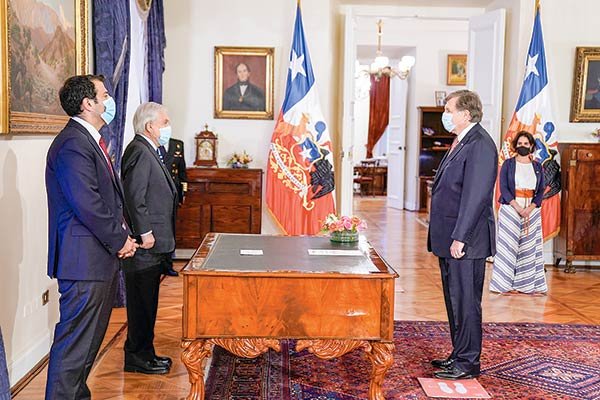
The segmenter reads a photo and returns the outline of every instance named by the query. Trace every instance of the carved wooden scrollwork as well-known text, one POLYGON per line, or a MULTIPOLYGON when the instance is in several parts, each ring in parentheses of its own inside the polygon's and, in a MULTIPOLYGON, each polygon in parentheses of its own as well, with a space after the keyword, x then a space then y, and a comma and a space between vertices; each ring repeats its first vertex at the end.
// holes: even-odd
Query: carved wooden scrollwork
POLYGON ((330 359, 338 357, 360 347, 364 347, 365 350, 370 349, 371 346, 368 341, 350 340, 298 340, 296 346, 296 351, 301 351, 306 349, 311 353, 322 359, 330 359))
POLYGON ((254 358, 268 351, 270 348, 278 352, 281 350, 279 341, 275 339, 257 338, 237 338, 231 339, 218 338, 214 339, 209 339, 210 342, 221 347, 238 356, 249 358, 254 358))
POLYGON ((200 339, 195 341, 187 340, 182 342, 181 347, 184 348, 181 358, 188 371, 189 379, 191 387, 187 400, 204 400, 205 389, 204 386, 204 362, 212 354, 212 344, 206 340, 200 339))
POLYGON ((367 356, 372 364, 372 369, 369 393, 369 400, 385 400, 382 390, 383 381, 388 370, 393 364, 393 359, 394 343, 389 343, 371 342, 370 349, 366 351, 367 356))

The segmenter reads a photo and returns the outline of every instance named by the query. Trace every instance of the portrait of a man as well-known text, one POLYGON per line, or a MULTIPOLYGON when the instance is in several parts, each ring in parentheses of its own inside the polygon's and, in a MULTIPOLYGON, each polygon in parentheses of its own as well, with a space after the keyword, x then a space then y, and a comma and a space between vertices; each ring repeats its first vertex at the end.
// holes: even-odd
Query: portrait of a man
POLYGON ((600 60, 590 60, 588 66, 588 72, 586 85, 585 90, 585 96, 584 109, 593 109, 597 110, 600 109, 600 60))
POLYGON ((215 118, 253 119, 273 119, 273 48, 237 47, 215 47, 215 118))
POLYGON ((265 111, 265 95, 262 89, 251 82, 251 69, 246 63, 240 62, 235 67, 235 73, 238 81, 225 90, 223 98, 223 110, 234 111, 265 111))

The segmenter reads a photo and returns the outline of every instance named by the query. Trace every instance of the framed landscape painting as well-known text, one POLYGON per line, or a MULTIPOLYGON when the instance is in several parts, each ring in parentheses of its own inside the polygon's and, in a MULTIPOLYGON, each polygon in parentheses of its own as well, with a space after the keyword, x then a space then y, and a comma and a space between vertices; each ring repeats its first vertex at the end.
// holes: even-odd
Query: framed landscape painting
POLYGON ((247 119, 273 119, 273 88, 274 48, 248 47, 215 47, 214 115, 215 118, 247 119))
POLYGON ((600 47, 577 47, 576 50, 573 86, 571 103, 570 122, 600 122, 600 47))
POLYGON ((61 107, 58 95, 59 90, 66 78, 73 75, 87 73, 87 24, 88 0, 0 0, 0 30, 2 34, 0 42, 0 105, 2 116, 0 122, 0 132, 15 134, 54 134, 60 131, 68 119, 61 107))

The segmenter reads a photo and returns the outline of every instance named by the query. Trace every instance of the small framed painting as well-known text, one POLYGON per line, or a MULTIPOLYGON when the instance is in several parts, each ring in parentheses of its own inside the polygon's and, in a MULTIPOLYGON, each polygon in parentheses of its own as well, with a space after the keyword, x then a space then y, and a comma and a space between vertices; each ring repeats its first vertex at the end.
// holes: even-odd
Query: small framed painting
POLYGON ((447 64, 447 85, 452 85, 462 86, 466 85, 467 77, 467 54, 449 54, 447 64))

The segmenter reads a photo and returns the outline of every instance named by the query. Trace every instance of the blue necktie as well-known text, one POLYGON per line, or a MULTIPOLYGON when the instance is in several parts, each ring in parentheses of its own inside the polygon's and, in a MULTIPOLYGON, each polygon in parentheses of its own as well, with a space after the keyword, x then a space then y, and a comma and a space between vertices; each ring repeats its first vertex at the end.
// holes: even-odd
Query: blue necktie
POLYGON ((162 163, 163 162, 164 164, 164 156, 166 155, 166 151, 164 147, 165 146, 159 146, 156 151, 162 163))

